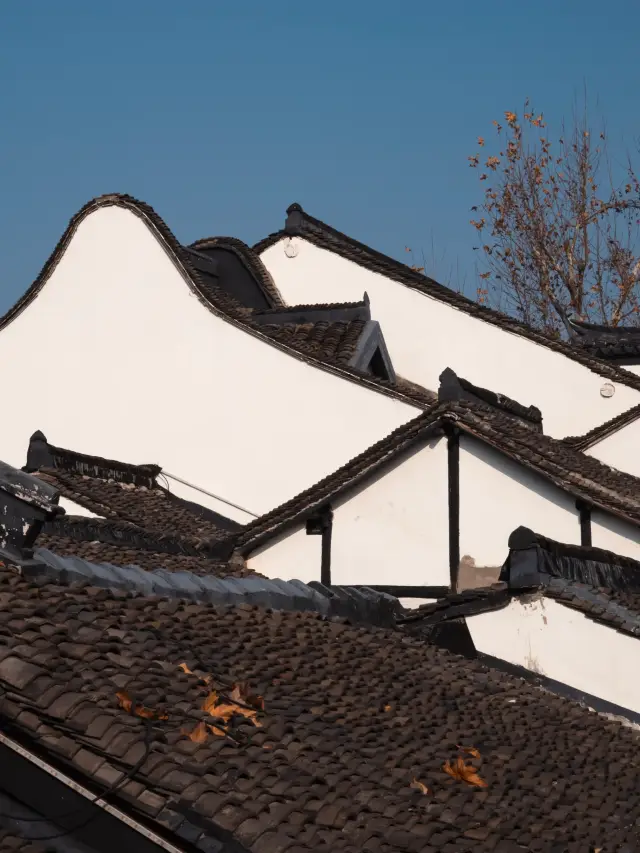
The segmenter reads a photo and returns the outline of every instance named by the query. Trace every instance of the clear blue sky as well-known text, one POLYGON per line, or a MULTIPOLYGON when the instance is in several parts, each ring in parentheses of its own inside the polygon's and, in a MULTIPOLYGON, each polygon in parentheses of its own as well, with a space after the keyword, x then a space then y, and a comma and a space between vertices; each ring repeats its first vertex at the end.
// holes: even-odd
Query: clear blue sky
POLYGON ((286 206, 297 200, 311 213, 384 252, 406 259, 404 245, 435 254, 427 269, 444 280, 457 265, 469 291, 474 291, 474 235, 468 209, 481 198, 476 173, 466 166, 478 135, 490 136, 491 120, 520 107, 527 94, 552 124, 569 112, 585 81, 622 153, 640 136, 638 48, 639 0, 538 0, 534 2, 451 0, 325 0, 321 3, 281 0, 107 0, 6 0, 0 3, 0 179, 0 311, 4 311, 35 277, 74 212, 95 195, 116 191, 129 193, 153 205, 183 242, 214 234, 231 234, 251 243, 282 226, 286 206))

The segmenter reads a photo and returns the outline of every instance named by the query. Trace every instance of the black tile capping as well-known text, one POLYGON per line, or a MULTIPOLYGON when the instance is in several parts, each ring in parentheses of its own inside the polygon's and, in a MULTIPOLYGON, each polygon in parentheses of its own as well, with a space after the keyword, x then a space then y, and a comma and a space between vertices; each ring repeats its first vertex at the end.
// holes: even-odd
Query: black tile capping
POLYGON ((285 228, 270 235, 252 246, 258 255, 285 238, 297 235, 321 248, 339 255, 365 268, 450 305, 472 316, 537 343, 583 365, 595 373, 610 380, 640 390, 640 377, 630 372, 593 356, 583 347, 550 337, 513 318, 473 301, 428 277, 352 238, 305 212, 299 204, 293 204, 288 208, 285 228))
POLYGON ((467 401, 483 403, 512 416, 516 417, 533 428, 542 431, 542 414, 538 408, 534 406, 527 407, 504 395, 476 386, 464 379, 457 376, 451 368, 446 368, 440 376, 440 384, 437 397, 440 402, 467 401))

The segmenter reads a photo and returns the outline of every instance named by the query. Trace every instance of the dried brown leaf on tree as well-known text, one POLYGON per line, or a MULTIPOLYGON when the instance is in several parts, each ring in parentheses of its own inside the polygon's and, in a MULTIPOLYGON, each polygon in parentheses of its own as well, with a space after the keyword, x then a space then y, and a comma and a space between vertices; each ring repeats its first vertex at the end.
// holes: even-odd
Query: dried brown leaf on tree
POLYGON ((414 778, 410 784, 411 788, 419 790, 423 795, 427 795, 432 793, 431 789, 423 783, 418 780, 419 779, 414 778))

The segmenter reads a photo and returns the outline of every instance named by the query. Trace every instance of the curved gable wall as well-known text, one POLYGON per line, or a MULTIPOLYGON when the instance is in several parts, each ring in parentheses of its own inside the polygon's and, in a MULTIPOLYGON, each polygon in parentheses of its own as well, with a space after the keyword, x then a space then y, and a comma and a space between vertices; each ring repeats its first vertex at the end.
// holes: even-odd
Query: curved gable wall
POLYGON ((2 441, 2 458, 15 465, 24 465, 29 436, 38 428, 58 445, 131 462, 159 460, 170 472, 260 514, 317 481, 418 413, 413 407, 313 367, 269 345, 207 310, 189 287, 186 276, 148 224, 131 211, 117 205, 98 208, 81 220, 65 251, 36 298, 0 332, 0 377, 6 404, 2 441))
POLYGON ((360 299, 366 290, 370 298, 372 315, 381 323, 396 373, 430 388, 438 387, 440 373, 447 367, 477 385, 494 389, 527 405, 537 405, 543 413, 545 433, 558 438, 583 433, 628 409, 640 401, 640 392, 617 383, 613 397, 603 398, 599 392, 607 380, 559 353, 472 316, 295 236, 296 255, 289 258, 284 251, 284 240, 263 251, 261 258, 286 301, 292 304, 360 299))

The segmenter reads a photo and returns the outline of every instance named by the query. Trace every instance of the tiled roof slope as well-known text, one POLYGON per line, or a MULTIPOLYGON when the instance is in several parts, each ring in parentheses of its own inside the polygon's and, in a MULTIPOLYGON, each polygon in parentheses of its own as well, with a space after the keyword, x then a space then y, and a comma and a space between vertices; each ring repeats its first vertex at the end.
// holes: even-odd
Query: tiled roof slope
POLYGON ((443 433, 447 425, 482 441, 573 495, 635 524, 640 524, 640 481, 631 475, 619 472, 563 442, 540 433, 519 420, 482 404, 465 401, 456 401, 439 404, 397 429, 312 487, 247 525, 236 538, 236 548, 247 553, 266 540, 292 526, 320 507, 343 494, 350 488, 429 437, 443 433))
POLYGON ((477 303, 422 274, 411 269, 404 264, 369 247, 308 214, 296 203, 287 209, 288 218, 285 228, 256 243, 252 249, 260 254, 283 238, 299 236, 319 247, 337 254, 362 266, 460 310, 470 315, 553 350, 583 365, 597 374, 640 391, 640 377, 632 373, 593 356, 582 348, 547 336, 517 320, 488 307, 477 303))
POLYGON ((349 322, 324 322, 278 325, 264 324, 260 326, 269 336, 281 341, 291 347, 305 353, 346 367, 353 356, 366 323, 362 319, 349 322))
POLYGON ((273 308, 284 307, 285 303, 273 279, 255 251, 240 239, 226 236, 218 236, 198 240, 190 244, 189 248, 199 251, 218 248, 233 252, 244 264, 258 282, 273 308))
MULTIPOLYGON (((215 315, 274 346, 313 365, 385 394, 423 407, 425 396, 429 396, 429 392, 422 388, 423 395, 409 394, 402 388, 332 362, 320 359, 317 355, 294 348, 274 336, 267 334, 259 324, 251 322, 251 310, 239 303, 215 282, 215 278, 196 269, 191 252, 181 245, 164 221, 151 206, 125 194, 108 194, 93 199, 76 213, 36 279, 18 301, 0 319, 0 331, 6 326, 36 298, 57 265, 83 219, 100 208, 115 206, 125 209, 142 219, 154 233, 182 272, 189 287, 202 304, 215 315)), ((243 256, 264 286, 269 274, 255 252, 249 262, 249 249, 243 251, 243 256)), ((236 243, 236 250, 241 251, 236 243)))
POLYGON ((244 575, 250 571, 242 567, 225 565, 216 545, 231 534, 242 529, 240 525, 205 508, 180 499, 163 488, 158 481, 161 469, 153 465, 134 465, 83 454, 48 444, 42 433, 35 433, 30 444, 26 469, 59 490, 61 495, 100 517, 66 516, 46 523, 36 545, 63 555, 81 556, 89 560, 152 569, 188 570, 197 574, 244 575))
POLYGON ((640 357, 640 326, 609 326, 592 324, 575 320, 569 320, 569 326, 575 344, 598 358, 615 361, 634 360, 640 357))
POLYGON ((500 853, 521 850, 583 852, 599 846, 618 851, 638 850, 640 818, 640 754, 637 733, 571 702, 395 631, 357 628, 310 614, 276 613, 249 607, 222 609, 26 579, 0 567, 0 716, 5 729, 64 769, 68 767, 94 783, 110 786, 145 755, 145 721, 119 707, 115 693, 123 690, 140 705, 169 716, 151 725, 149 757, 114 799, 114 805, 141 814, 201 848, 226 832, 252 853, 280 853, 284 851, 399 853, 409 851, 500 853), (258 728, 237 720, 230 726, 232 739, 209 735, 204 743, 191 742, 182 732, 203 720, 202 704, 211 685, 223 692, 243 680, 265 698, 258 728), (480 750, 479 772, 486 789, 454 781, 442 770, 445 761, 456 759, 459 744, 480 750), (410 785, 415 778, 431 790, 426 796, 410 785), (213 676, 205 691, 197 672, 213 676), (182 662, 197 674, 182 672, 182 662))
POLYGON ((632 423, 640 417, 640 404, 594 428, 581 436, 574 436, 563 439, 575 448, 582 451, 586 450, 628 425, 632 423))

